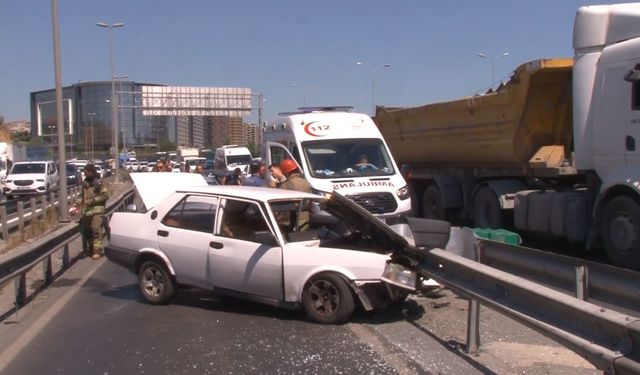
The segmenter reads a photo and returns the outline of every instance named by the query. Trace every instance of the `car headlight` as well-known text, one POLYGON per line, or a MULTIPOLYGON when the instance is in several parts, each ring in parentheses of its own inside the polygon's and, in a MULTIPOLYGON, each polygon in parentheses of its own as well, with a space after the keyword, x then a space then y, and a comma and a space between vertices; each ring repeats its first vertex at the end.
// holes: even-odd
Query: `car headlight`
POLYGON ((397 190, 396 193, 399 199, 404 200, 410 198, 409 188, 406 184, 405 186, 397 190))
POLYGON ((417 275, 416 271, 408 268, 400 264, 394 263, 390 261, 387 261, 385 268, 381 277, 382 281, 398 287, 412 291, 416 291, 417 279, 417 275))

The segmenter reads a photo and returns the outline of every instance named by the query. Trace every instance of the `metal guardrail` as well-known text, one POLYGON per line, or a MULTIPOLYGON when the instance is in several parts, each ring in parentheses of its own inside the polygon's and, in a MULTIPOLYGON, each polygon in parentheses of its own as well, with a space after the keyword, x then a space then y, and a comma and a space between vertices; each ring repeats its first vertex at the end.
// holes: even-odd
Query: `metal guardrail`
MULTIPOLYGON (((10 214, 7 210, 7 201, 0 205, 0 234, 2 241, 7 242, 11 233, 17 230, 21 230, 31 221, 40 217, 44 217, 47 209, 54 207, 58 205, 58 195, 55 191, 48 194, 43 194, 38 197, 32 197, 28 200, 24 199, 15 201, 16 208, 16 212, 10 214)), ((80 187, 73 187, 68 190, 67 199, 72 202, 80 192, 80 187)))
POLYGON ((632 310, 640 315, 640 273, 633 271, 616 267, 525 247, 508 245, 503 243, 484 239, 477 239, 477 245, 479 261, 484 264, 522 277, 529 280, 574 294, 577 298, 585 300, 593 300, 610 306, 615 309, 619 308, 632 310))
MULTIPOLYGON (((15 302, 16 308, 25 304, 27 300, 26 275, 31 270, 41 263, 43 264, 44 276, 44 285, 49 284, 53 279, 52 257, 57 250, 64 249, 61 257, 62 263, 62 269, 68 268, 71 263, 68 245, 80 235, 78 221, 73 221, 31 243, 12 250, 9 254, 3 255, 0 265, 0 288, 14 280, 16 285, 15 302)), ((106 208, 106 215, 110 215, 114 212, 123 209, 131 200, 133 196, 133 187, 121 192, 115 199, 110 200, 106 208)))
MULTIPOLYGON (((434 279, 470 300, 467 343, 467 350, 479 347, 479 302, 551 338, 579 354, 598 368, 612 374, 640 374, 640 319, 581 300, 565 293, 515 275, 514 273, 530 274, 535 279, 554 280, 566 290, 571 275, 575 275, 575 266, 583 270, 586 262, 562 256, 554 256, 531 249, 501 244, 493 241, 477 239, 470 230, 453 229, 449 250, 438 249, 411 251, 411 257, 417 259, 420 274, 434 279), (479 258, 491 265, 500 266, 510 272, 503 271, 478 262, 479 258)), ((0 288, 15 279, 16 285, 16 306, 22 306, 26 300, 26 273, 42 262, 45 270, 45 284, 52 280, 51 264, 52 254, 64 247, 62 258, 65 269, 69 264, 68 244, 79 235, 77 223, 71 223, 41 239, 12 252, 13 258, 0 262, 0 288)), ((626 279, 635 276, 617 268, 589 263, 589 293, 604 299, 604 294, 616 295, 609 301, 619 305, 622 299, 629 297, 638 298, 636 278, 626 279)), ((133 196, 133 189, 128 189, 108 205, 107 214, 123 208, 133 196)))
MULTIPOLYGON (((476 239, 471 230, 463 231, 458 229, 456 234, 453 229, 449 250, 435 249, 420 251, 413 256, 419 260, 418 270, 421 274, 432 278, 470 300, 467 332, 467 351, 476 351, 479 345, 479 302, 555 340, 583 357, 599 369, 611 374, 640 374, 640 319, 590 303, 513 274, 508 261, 503 261, 501 256, 508 258, 521 269, 528 269, 534 274, 533 269, 538 268, 539 278, 560 269, 562 274, 568 274, 568 270, 573 269, 568 259, 556 260, 549 256, 544 262, 546 268, 540 269, 542 260, 528 252, 519 253, 523 248, 476 239), (476 261, 478 255, 484 256, 486 261, 494 263, 502 262, 509 272, 502 271, 476 261), (527 259, 531 259, 531 264, 527 266, 527 259)), ((594 282, 604 292, 617 286, 616 282, 610 282, 620 270, 598 265, 594 282)), ((633 289, 634 284, 627 284, 624 289, 633 289)))

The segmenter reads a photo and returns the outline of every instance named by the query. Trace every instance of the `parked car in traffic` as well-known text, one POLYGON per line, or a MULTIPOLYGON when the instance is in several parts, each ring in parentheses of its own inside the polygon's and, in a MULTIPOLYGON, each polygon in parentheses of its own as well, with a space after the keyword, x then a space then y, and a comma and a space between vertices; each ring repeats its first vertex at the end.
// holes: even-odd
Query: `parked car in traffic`
POLYGON ((99 164, 94 164, 95 167, 99 177, 102 178, 106 177, 107 175, 107 173, 105 169, 99 164))
POLYGON ((57 167, 53 161, 34 161, 30 162, 15 162, 6 178, 3 190, 7 199, 11 199, 17 195, 25 195, 41 193, 46 193, 58 189, 58 185, 59 179, 57 167))
POLYGON ((332 324, 342 323, 349 320, 357 304, 367 310, 387 306, 405 298, 416 286, 416 272, 399 266, 387 269, 392 251, 409 245, 405 238, 355 203, 338 194, 333 194, 331 198, 294 191, 255 187, 227 186, 208 186, 200 174, 132 173, 137 193, 137 203, 129 207, 129 212, 115 212, 110 221, 110 241, 105 253, 108 259, 137 273, 140 293, 151 304, 169 303, 180 285, 196 286, 281 307, 302 308, 314 322, 332 324))
POLYGON ((80 172, 77 167, 73 164, 69 163, 65 163, 66 172, 67 186, 73 186, 78 185, 82 183, 82 176, 80 172))

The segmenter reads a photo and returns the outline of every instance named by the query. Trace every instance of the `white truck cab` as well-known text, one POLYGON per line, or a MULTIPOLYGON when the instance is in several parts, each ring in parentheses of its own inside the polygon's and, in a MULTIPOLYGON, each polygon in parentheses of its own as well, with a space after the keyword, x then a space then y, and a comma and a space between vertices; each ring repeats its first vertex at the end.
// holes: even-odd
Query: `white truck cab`
POLYGON ((314 192, 320 194, 338 191, 359 204, 370 212, 382 218, 394 217, 408 214, 411 209, 410 195, 406 184, 378 128, 369 116, 365 114, 348 112, 352 107, 305 107, 294 113, 282 113, 276 118, 265 123, 263 129, 263 160, 267 165, 278 163, 287 158, 295 161, 303 175, 309 182, 314 192))

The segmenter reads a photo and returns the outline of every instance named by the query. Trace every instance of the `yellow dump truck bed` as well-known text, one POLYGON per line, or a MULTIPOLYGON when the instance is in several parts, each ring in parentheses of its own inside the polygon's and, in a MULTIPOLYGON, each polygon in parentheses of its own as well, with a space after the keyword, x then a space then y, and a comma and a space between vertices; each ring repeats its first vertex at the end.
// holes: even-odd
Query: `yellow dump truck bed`
POLYGON ((529 161, 543 146, 558 145, 563 146, 565 155, 569 155, 572 139, 571 117, 571 93, 572 59, 544 59, 526 63, 519 66, 508 81, 493 92, 452 101, 432 104, 410 108, 393 108, 377 107, 375 121, 398 162, 453 167, 530 167, 529 161))

